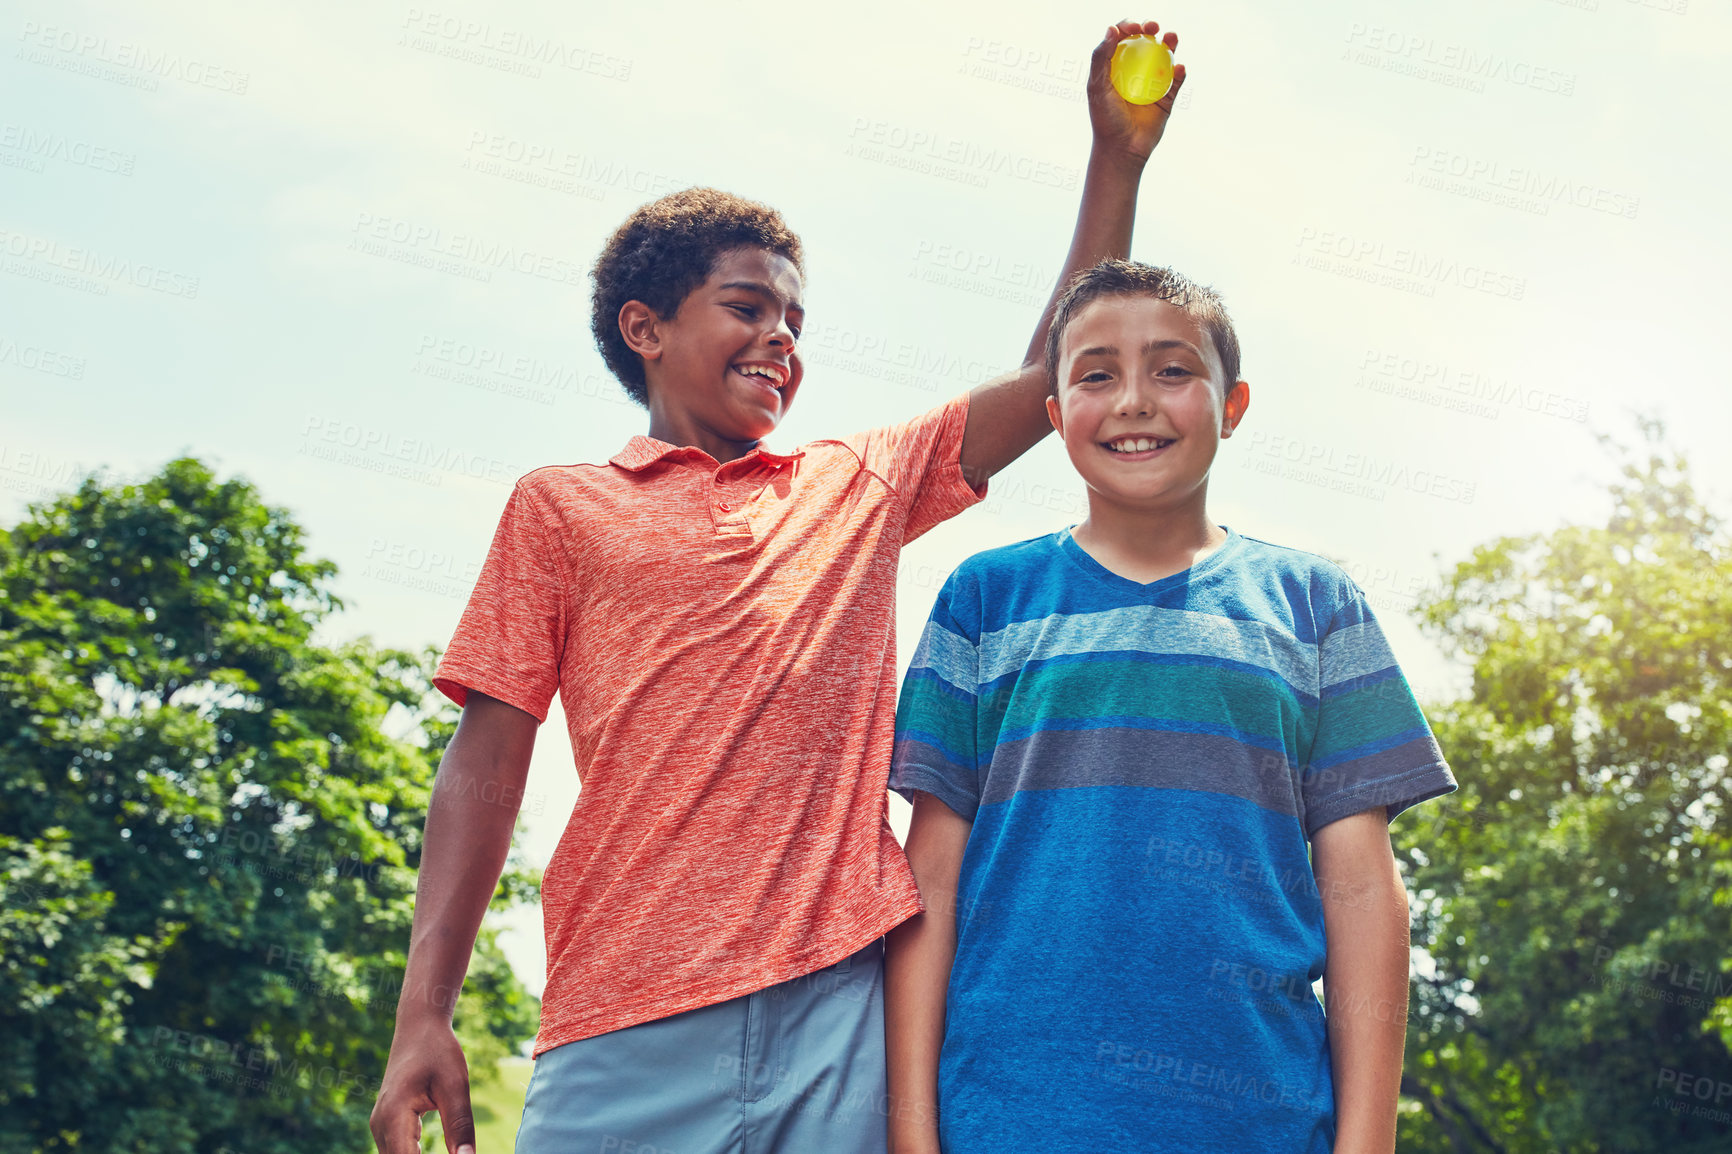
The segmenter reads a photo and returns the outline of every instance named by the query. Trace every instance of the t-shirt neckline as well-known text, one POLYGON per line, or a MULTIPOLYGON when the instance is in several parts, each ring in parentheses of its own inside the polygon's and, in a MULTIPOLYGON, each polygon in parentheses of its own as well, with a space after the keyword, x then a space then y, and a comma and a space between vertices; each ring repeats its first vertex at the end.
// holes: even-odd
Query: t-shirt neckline
POLYGON ((1157 594, 1207 575, 1219 567, 1241 546, 1242 538, 1228 525, 1218 525, 1228 536, 1221 546, 1193 566, 1148 583, 1139 582, 1116 573, 1099 562, 1076 542, 1072 535, 1073 525, 1060 530, 1054 535, 1057 547, 1075 566, 1097 581, 1116 589, 1143 595, 1157 594))

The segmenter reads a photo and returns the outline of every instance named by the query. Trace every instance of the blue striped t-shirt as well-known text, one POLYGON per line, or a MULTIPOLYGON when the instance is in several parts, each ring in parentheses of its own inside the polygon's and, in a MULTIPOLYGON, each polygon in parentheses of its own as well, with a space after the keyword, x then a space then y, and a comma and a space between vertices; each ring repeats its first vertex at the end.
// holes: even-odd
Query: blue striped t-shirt
POLYGON ((1324 915, 1307 843, 1321 825, 1378 806, 1389 815, 1455 788, 1454 779, 1362 593, 1341 569, 1314 555, 1229 533, 1227 542, 1191 569, 1146 585, 1114 574, 1063 531, 969 557, 943 586, 902 687, 891 786, 901 793, 928 791, 973 823, 958 879, 957 933, 940 1064, 940 1126, 947 1154, 1017 1150, 1330 1151, 1335 1127, 1324 1013, 1312 988, 1325 963, 1324 915))

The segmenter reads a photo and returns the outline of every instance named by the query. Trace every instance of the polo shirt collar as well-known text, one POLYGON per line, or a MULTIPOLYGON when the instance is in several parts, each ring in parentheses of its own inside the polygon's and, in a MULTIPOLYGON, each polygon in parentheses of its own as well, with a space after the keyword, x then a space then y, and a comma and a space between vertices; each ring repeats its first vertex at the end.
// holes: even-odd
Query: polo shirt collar
MULTIPOLYGON (((667 457, 679 454, 695 455, 713 463, 714 459, 700 449, 692 446, 679 446, 643 435, 634 435, 620 452, 610 459, 610 463, 631 471, 640 471, 667 457)), ((805 456, 801 450, 787 455, 770 452, 764 448, 761 443, 738 460, 743 461, 756 456, 773 467, 791 462, 805 456)))

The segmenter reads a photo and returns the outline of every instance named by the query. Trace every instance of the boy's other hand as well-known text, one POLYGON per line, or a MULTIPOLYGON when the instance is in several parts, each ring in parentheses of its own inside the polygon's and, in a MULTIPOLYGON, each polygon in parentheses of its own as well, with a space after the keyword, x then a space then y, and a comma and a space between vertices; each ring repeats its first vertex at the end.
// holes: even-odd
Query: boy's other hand
POLYGON ((1140 162, 1145 162, 1161 138, 1177 97, 1185 81, 1185 65, 1175 63, 1171 88, 1161 100, 1147 105, 1135 105, 1123 99, 1110 83, 1110 64, 1117 45, 1126 37, 1141 34, 1160 39, 1171 52, 1178 44, 1177 34, 1169 31, 1162 36, 1157 22, 1122 21, 1107 28, 1106 36, 1093 51, 1087 89, 1090 117, 1096 145, 1123 154, 1140 162))
POLYGON ((411 1025, 400 1024, 393 1042, 381 1086, 369 1123, 379 1154, 421 1154, 421 1116, 430 1111, 438 1111, 447 1154, 475 1154, 475 1134, 466 1061, 449 1021, 429 1020, 411 1025))

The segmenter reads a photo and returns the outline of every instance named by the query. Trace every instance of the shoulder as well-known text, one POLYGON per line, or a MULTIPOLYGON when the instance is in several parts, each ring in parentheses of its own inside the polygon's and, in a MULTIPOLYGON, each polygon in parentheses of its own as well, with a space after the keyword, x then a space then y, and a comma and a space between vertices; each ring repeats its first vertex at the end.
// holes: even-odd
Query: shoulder
POLYGON ((1247 562, 1262 565, 1278 571, 1304 576, 1321 584, 1341 588, 1358 588, 1352 578, 1340 564, 1322 555, 1295 547, 1278 544, 1241 534, 1247 562))
POLYGON ((575 463, 539 467, 519 477, 514 485, 514 491, 528 496, 545 505, 552 507, 574 500, 580 500, 615 478, 621 471, 610 463, 575 463))
POLYGON ((978 552, 968 557, 957 568, 953 576, 966 579, 972 584, 984 587, 1025 579, 1031 574, 1044 571, 1056 560, 1056 533, 1048 533, 1020 541, 978 552))
POLYGON ((1364 605, 1363 592, 1348 572, 1338 563, 1317 553, 1241 534, 1243 548, 1236 565, 1261 582, 1279 590, 1288 603, 1321 630, 1350 606, 1364 605))
POLYGON ((937 603, 971 618, 978 617, 980 609, 987 604, 1004 603, 1007 592, 1028 583, 1030 576, 1047 570, 1052 558, 1052 533, 978 552, 964 559, 940 582, 937 575, 943 571, 921 566, 909 575, 927 587, 938 584, 937 603), (971 614, 967 610, 968 605, 975 608, 971 614))
POLYGON ((996 631, 1031 614, 1041 615, 1056 595, 1055 565, 1060 561, 1054 534, 1048 534, 974 553, 959 564, 944 584, 937 601, 974 636, 996 631))

